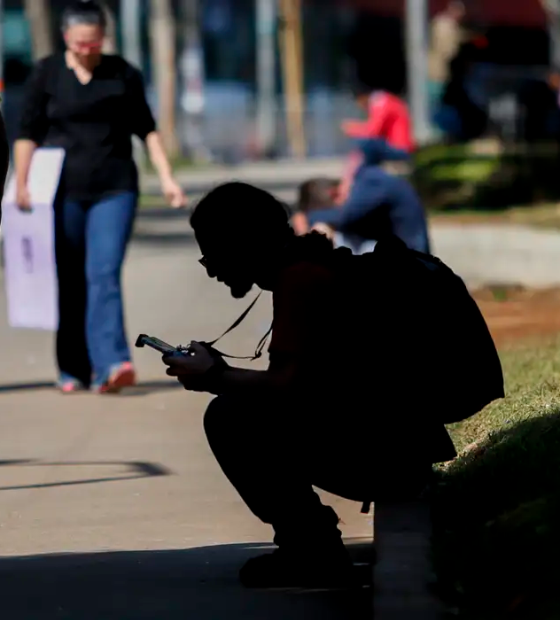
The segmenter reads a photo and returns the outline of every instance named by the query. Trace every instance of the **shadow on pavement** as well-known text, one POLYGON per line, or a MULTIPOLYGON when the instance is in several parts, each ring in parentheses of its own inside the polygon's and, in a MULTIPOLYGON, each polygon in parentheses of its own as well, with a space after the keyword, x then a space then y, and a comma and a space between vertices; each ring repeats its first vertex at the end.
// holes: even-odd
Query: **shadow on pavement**
POLYGON ((55 383, 51 381, 44 381, 46 382, 19 383, 0 385, 0 394, 4 392, 14 392, 36 390, 40 390, 51 389, 55 387, 55 383))
POLYGON ((134 480, 172 475, 172 471, 160 464, 155 463, 138 461, 126 462, 99 461, 93 462, 47 462, 31 459, 27 460, 20 460, 0 461, 0 467, 37 467, 60 468, 69 467, 74 468, 87 467, 106 467, 112 470, 106 475, 98 477, 86 477, 77 479, 25 484, 13 484, 0 486, 0 491, 7 491, 37 489, 93 484, 134 480))
MULTIPOLYGON (((0 559, 0 596, 2 616, 10 620, 260 620, 336 619, 371 619, 371 590, 366 587, 352 591, 246 590, 237 581, 237 570, 247 559, 269 549, 264 545, 232 544, 172 551, 136 552, 118 552, 91 554, 64 554, 0 559)), ((354 555, 363 553, 365 545, 355 545, 350 540, 349 549, 354 555)))
MULTIPOLYGON (((113 395, 113 397, 118 398, 140 396, 144 396, 156 392, 160 392, 179 389, 183 389, 181 385, 175 380, 171 379, 170 380, 152 381, 141 382, 135 387, 124 390, 121 394, 113 395)), ((41 390, 52 390, 56 389, 56 384, 51 381, 45 381, 41 382, 19 383, 0 385, 0 394, 5 393, 41 390)), ((107 394, 105 397, 111 396, 107 394)))

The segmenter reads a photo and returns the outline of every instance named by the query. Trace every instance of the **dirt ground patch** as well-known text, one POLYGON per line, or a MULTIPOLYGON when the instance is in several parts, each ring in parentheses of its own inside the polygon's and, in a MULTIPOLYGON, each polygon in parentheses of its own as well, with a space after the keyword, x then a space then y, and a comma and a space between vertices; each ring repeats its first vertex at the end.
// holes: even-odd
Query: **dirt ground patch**
POLYGON ((486 319, 493 336, 498 346, 510 343, 517 340, 550 336, 560 332, 560 288, 536 290, 532 290, 509 288, 485 288, 472 292, 486 319))

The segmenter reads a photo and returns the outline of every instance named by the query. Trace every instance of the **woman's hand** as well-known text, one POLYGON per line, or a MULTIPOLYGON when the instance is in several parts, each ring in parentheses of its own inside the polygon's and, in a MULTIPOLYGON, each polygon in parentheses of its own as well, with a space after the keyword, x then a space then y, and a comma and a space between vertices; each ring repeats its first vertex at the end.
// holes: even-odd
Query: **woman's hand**
POLYGON ((184 208, 187 204, 187 198, 180 185, 175 180, 172 176, 168 178, 164 178, 161 183, 162 191, 169 205, 173 208, 177 209, 184 208))
POLYGON ((16 192, 16 202, 19 209, 23 211, 32 211, 31 197, 27 186, 18 186, 16 192))

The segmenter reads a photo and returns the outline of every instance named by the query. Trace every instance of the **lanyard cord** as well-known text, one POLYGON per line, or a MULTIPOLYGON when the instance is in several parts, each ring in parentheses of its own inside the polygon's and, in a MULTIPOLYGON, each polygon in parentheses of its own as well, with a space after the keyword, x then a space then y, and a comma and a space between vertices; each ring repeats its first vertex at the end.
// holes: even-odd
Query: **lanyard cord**
MULTIPOLYGON (((225 358, 232 359, 247 360, 254 361, 262 357, 262 355, 266 342, 272 331, 272 324, 271 326, 259 342, 255 350, 254 356, 232 356, 221 352, 216 349, 214 349, 218 354, 225 358)), ((239 317, 221 336, 210 342, 201 344, 214 348, 214 345, 239 326, 245 319, 254 307, 262 294, 262 290, 249 306, 239 317)))

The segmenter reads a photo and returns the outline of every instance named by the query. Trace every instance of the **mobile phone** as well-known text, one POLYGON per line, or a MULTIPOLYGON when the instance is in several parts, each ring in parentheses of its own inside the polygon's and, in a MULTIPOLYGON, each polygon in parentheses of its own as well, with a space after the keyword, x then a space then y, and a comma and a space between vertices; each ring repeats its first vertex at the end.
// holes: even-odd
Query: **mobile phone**
POLYGON ((178 352, 178 348, 167 343, 157 338, 149 336, 145 334, 140 334, 137 339, 135 347, 142 348, 147 346, 163 354, 172 354, 178 352))

